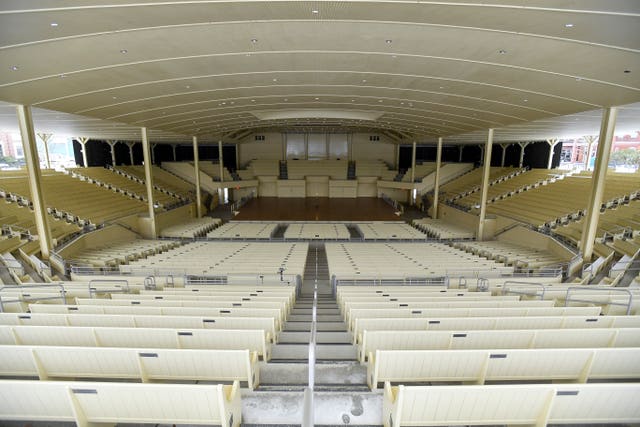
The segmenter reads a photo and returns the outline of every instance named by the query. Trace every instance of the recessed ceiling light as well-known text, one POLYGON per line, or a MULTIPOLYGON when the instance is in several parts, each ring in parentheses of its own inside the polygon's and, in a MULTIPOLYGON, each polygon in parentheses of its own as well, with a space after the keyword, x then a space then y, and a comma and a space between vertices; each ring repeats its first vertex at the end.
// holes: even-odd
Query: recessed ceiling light
POLYGON ((315 100, 319 100, 321 98, 316 97, 315 100))
POLYGON ((395 59, 397 58, 397 55, 392 55, 392 58, 395 59))
POLYGON ((392 39, 386 39, 385 42, 387 44, 391 44, 393 42, 392 39))
POLYGON ((226 102, 223 102, 220 104, 225 105, 226 105, 226 102))
POLYGON ((14 65, 9 68, 13 71, 17 71, 19 68, 18 66, 14 65))
POLYGON ((288 102, 288 98, 286 98, 285 97, 284 102, 288 102))
POLYGON ((507 52, 506 50, 502 49, 501 49, 497 52, 500 54, 506 54, 507 52))
POLYGON ((255 99, 251 99, 251 102, 256 102, 256 100, 255 99))
POLYGON ((313 9, 312 12, 314 14, 318 14, 319 12, 319 10, 315 9, 313 9))
POLYGON ((52 27, 57 27, 60 25, 56 22, 51 22, 50 25, 52 27))
POLYGON ((567 28, 573 28, 574 26, 574 24, 570 23, 564 24, 564 27, 567 28))
POLYGON ((250 57, 252 55, 248 53, 244 55, 247 57, 250 57))
POLYGON ((440 86, 439 89, 444 89, 444 86, 440 86))
POLYGON ((355 102, 355 99, 352 99, 351 102, 355 102))
POLYGON ((186 89, 190 89, 191 86, 190 85, 186 85, 185 87, 186 89))
POLYGON ((382 100, 378 100, 379 103, 382 103, 384 101, 382 100))
POLYGON ((528 102, 528 99, 523 99, 523 102, 528 102))
POLYGON ((368 80, 364 79, 363 78, 362 83, 366 83, 367 81, 368 80))
POLYGON ((121 49, 120 52, 122 54, 127 54, 128 52, 129 51, 125 49, 121 49))
POLYGON ((278 80, 279 79, 275 78, 271 80, 273 80, 273 82, 277 82, 278 80))
POLYGON ((251 42, 255 44, 256 43, 258 42, 258 39, 254 38, 253 39, 252 37, 251 42))
POLYGON ((115 99, 113 100, 117 99, 117 96, 112 96, 112 99, 115 99))
POLYGON ((65 78, 68 76, 65 74, 60 74, 59 77, 61 78, 65 78))
POLYGON ((582 78, 578 77, 577 76, 575 80, 578 81, 582 81, 582 78))

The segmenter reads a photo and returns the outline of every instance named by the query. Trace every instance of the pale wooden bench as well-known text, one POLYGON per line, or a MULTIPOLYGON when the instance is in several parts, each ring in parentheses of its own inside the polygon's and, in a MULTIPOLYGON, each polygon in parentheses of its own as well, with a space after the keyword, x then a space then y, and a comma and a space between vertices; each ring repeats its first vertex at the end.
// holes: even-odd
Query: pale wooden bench
POLYGON ((636 424, 640 419, 640 383, 612 384, 532 385, 448 386, 431 387, 417 386, 405 386, 391 387, 390 383, 385 383, 383 406, 383 426, 388 427, 413 426, 472 425, 524 425, 542 427, 548 424, 573 424, 578 425, 601 424, 636 424))
POLYGON ((153 348, 184 349, 249 350, 256 353, 265 360, 270 360, 271 350, 267 335, 263 330, 188 329, 150 328, 86 327, 68 326, 64 327, 52 326, 15 326, 0 325, 0 345, 37 345, 60 346, 153 348))
POLYGON ((132 383, 54 382, 6 380, 0 382, 0 418, 5 420, 74 422, 79 426, 114 424, 123 422, 132 423, 219 425, 225 427, 238 427, 241 423, 241 405, 239 383, 235 382, 231 385, 136 384, 132 383))
POLYGON ((577 348, 632 347, 640 347, 640 328, 617 329, 613 328, 603 328, 599 329, 570 329, 512 330, 430 331, 364 331, 358 349, 358 359, 363 364, 369 356, 379 350, 430 350, 511 349, 577 348))

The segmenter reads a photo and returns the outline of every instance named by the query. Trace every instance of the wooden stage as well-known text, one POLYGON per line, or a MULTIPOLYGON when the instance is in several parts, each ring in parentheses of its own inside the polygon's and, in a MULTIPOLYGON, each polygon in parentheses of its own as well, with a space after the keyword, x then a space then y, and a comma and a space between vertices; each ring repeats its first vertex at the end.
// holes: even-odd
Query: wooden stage
POLYGON ((395 214, 393 208, 383 200, 378 198, 285 198, 263 197, 253 199, 241 208, 239 214, 232 219, 235 220, 296 221, 397 221, 402 219, 395 214))

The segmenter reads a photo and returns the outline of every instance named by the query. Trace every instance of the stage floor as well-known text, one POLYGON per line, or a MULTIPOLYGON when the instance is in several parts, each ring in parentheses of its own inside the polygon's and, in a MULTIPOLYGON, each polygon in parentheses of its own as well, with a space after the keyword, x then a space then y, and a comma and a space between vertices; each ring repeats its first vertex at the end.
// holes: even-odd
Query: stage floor
POLYGON ((264 197, 253 199, 241 208, 239 213, 233 220, 296 221, 397 221, 402 219, 394 213, 393 208, 383 200, 378 198, 285 198, 264 197))

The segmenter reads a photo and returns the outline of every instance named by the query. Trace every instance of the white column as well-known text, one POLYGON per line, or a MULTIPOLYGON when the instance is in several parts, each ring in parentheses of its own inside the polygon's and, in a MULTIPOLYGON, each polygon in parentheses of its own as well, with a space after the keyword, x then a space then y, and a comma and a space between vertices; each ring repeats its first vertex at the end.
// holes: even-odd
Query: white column
POLYGON ((462 162, 462 158, 463 154, 464 145, 460 144, 462 145, 459 145, 459 160, 460 164, 462 162))
POLYGON ((151 164, 155 164, 155 148, 157 145, 157 143, 152 143, 150 147, 151 160, 151 164))
POLYGON ((133 165, 134 165, 134 160, 133 147, 135 144, 135 142, 127 142, 126 144, 129 148, 130 160, 130 164, 133 165))
POLYGON ((519 145, 521 149, 519 161, 519 167, 522 168, 523 166, 524 157, 525 151, 525 147, 531 142, 518 142, 518 146, 519 145))
POLYGON ((485 161, 483 167, 483 174, 481 196, 480 212, 478 225, 477 240, 481 241, 484 240, 484 232, 486 213, 486 204, 487 200, 490 175, 491 154, 492 148, 494 130, 490 127, 485 146, 485 161))
POLYGON ((150 146, 147 134, 147 128, 141 127, 143 155, 145 176, 145 181, 147 193, 149 218, 151 222, 151 233, 154 239, 157 235, 153 195, 153 183, 152 170, 150 158, 150 146))
POLYGON ((555 146, 559 143, 559 140, 555 138, 551 139, 546 140, 546 141, 550 148, 548 158, 548 165, 547 169, 551 169, 552 167, 553 158, 555 146))
POLYGON ((349 133, 347 135, 347 144, 348 156, 348 160, 351 161, 353 160, 353 134, 349 133))
POLYGON ((196 188, 196 209, 197 219, 202 217, 201 185, 200 180, 199 161, 198 144, 198 140, 195 135, 193 138, 193 149, 194 161, 196 188))
POLYGON ((282 152, 281 159, 282 161, 286 161, 287 159, 287 135, 286 133, 282 133, 281 135, 282 139, 282 152))
POLYGON ((235 148, 235 167, 236 173, 239 168, 240 164, 239 160, 240 156, 239 158, 240 143, 236 143, 235 148))
POLYGON ((83 165, 85 168, 88 167, 87 155, 86 148, 86 144, 89 140, 89 138, 82 137, 78 137, 77 140, 80 143, 83 161, 83 165))
POLYGON ((173 159, 174 162, 177 161, 177 151, 176 153, 177 148, 177 144, 171 144, 172 147, 173 159))
POLYGON ((505 163, 506 155, 506 149, 512 144, 508 143, 510 144, 500 144, 501 149, 502 147, 501 160, 501 167, 504 167, 505 163))
POLYGON ((485 151, 485 147, 481 145, 479 145, 480 153, 480 159, 479 163, 482 165, 484 165, 485 151))
POLYGON ((394 167, 396 171, 399 171, 399 160, 400 150, 400 146, 397 142, 395 145, 394 143, 394 158, 395 164, 394 162, 394 167))
POLYGON ((411 179, 411 183, 413 184, 415 180, 415 176, 416 158, 416 151, 417 145, 416 147, 416 142, 415 140, 412 144, 412 151, 411 170, 411 176, 410 174, 411 179))
POLYGON ((38 133, 38 135, 43 142, 45 154, 46 165, 49 170, 51 168, 50 161, 48 146, 48 141, 52 138, 53 134, 42 133, 38 133))
POLYGON ((614 134, 617 115, 617 107, 608 107, 603 110, 595 167, 592 177, 592 187, 583 228, 581 240, 582 257, 585 262, 590 262, 593 254, 594 241, 597 230, 603 196, 608 165, 614 134))
POLYGON ((437 145, 436 164, 435 181, 432 212, 432 216, 435 220, 438 216, 439 189, 440 181, 440 174, 442 151, 442 146, 443 138, 439 136, 437 145))
POLYGON ((50 251, 53 245, 47 215, 46 207, 41 185, 41 175, 35 135, 33 125, 31 110, 30 106, 17 105, 17 114, 21 135, 24 154, 26 163, 31 195, 31 202, 33 203, 36 226, 42 259, 48 259, 50 255, 50 251))
POLYGON ((114 167, 116 166, 116 162, 115 145, 116 145, 118 141, 114 140, 106 140, 106 142, 110 147, 110 151, 112 163, 113 168, 114 167))
POLYGON ((222 139, 218 141, 219 161, 219 166, 220 182, 224 182, 224 175, 223 173, 224 169, 223 158, 222 139))

